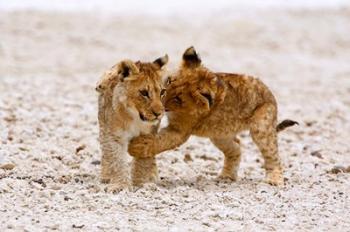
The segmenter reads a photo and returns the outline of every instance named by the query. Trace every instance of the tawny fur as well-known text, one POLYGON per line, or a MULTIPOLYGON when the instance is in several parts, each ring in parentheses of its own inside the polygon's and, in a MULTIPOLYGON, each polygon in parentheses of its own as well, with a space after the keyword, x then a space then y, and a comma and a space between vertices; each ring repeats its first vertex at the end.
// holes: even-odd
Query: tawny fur
POLYGON ((164 113, 164 108, 161 101, 161 96, 164 92, 161 71, 162 66, 166 64, 168 60, 167 56, 155 60, 153 63, 133 62, 129 60, 122 61, 105 73, 97 85, 96 89, 99 93, 98 102, 98 115, 100 132, 99 136, 102 153, 101 168, 101 182, 109 183, 107 190, 111 192, 117 192, 132 185, 130 184, 138 185, 148 182, 152 182, 156 180, 158 174, 156 162, 154 157, 146 158, 134 158, 130 167, 127 161, 128 160, 127 147, 130 139, 141 134, 155 133, 158 127, 160 119, 164 113))
MULTIPOLYGON (((215 73, 201 65, 201 60, 192 46, 184 52, 182 65, 177 73, 169 79, 166 95, 163 102, 168 113, 169 125, 157 134, 138 137, 132 140, 129 146, 129 153, 136 157, 153 157, 159 153, 176 147, 182 144, 192 135, 210 138, 214 145, 223 152, 225 156, 223 168, 220 177, 237 180, 237 172, 241 158, 240 145, 236 134, 244 130, 249 130, 253 140, 261 152, 265 161, 266 181, 273 185, 281 185, 284 181, 282 164, 278 153, 277 134, 277 103, 272 93, 259 79, 245 75, 225 73, 215 73)), ((288 125, 284 124, 281 130, 288 125)))

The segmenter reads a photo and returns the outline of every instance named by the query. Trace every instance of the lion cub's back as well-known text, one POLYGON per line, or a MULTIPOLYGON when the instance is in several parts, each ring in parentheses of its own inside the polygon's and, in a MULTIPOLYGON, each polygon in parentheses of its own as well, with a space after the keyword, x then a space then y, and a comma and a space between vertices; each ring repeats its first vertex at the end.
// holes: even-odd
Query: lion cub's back
POLYGON ((257 78, 251 76, 239 74, 223 73, 217 73, 218 77, 222 79, 227 85, 227 90, 225 100, 223 105, 221 111, 227 111, 234 115, 231 116, 238 119, 246 119, 250 118, 255 110, 260 106, 265 103, 271 103, 276 105, 276 101, 273 95, 269 89, 262 81, 257 78))

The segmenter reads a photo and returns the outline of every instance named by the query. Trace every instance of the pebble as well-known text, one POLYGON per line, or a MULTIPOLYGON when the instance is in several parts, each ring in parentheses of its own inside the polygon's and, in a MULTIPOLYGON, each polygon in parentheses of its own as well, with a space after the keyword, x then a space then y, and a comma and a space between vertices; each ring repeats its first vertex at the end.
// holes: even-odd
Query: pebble
POLYGON ((14 169, 15 165, 16 164, 8 163, 7 163, 2 165, 1 164, 0 168, 6 170, 10 170, 14 169))
POLYGON ((186 162, 192 162, 193 160, 190 154, 188 153, 186 153, 184 157, 184 162, 188 163, 186 162))
POLYGON ((62 187, 59 185, 55 184, 50 187, 52 190, 60 190, 62 187))
POLYGON ((348 167, 340 166, 336 166, 329 171, 328 172, 332 174, 345 173, 350 173, 350 166, 348 167))

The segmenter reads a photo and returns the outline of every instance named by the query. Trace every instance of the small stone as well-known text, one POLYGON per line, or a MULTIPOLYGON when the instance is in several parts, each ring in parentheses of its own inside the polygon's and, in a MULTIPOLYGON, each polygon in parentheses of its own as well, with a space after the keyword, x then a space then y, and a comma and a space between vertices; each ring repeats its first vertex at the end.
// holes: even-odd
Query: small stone
POLYGON ((174 164, 178 162, 178 160, 179 159, 175 158, 171 161, 171 164, 174 164))
POLYGON ((90 185, 88 188, 89 193, 97 193, 101 191, 101 190, 100 186, 96 185, 90 185))
POLYGON ((76 163, 72 164, 69 166, 73 169, 79 169, 80 168, 80 164, 79 163, 76 163))
POLYGON ((41 185, 41 186, 45 188, 46 186, 45 181, 44 183, 43 179, 39 178, 41 179, 36 179, 32 181, 41 185))
POLYGON ((210 160, 211 161, 216 161, 218 160, 212 157, 210 157, 205 154, 200 156, 199 157, 199 158, 205 160, 206 161, 210 160))
POLYGON ((348 170, 346 169, 350 169, 350 168, 345 168, 344 166, 336 166, 329 171, 328 172, 328 173, 335 174, 348 172, 348 170))
POLYGON ((312 153, 311 151, 311 156, 314 156, 320 159, 323 159, 323 157, 320 152, 321 151, 313 151, 312 153))
POLYGON ((12 170, 15 166, 15 164, 9 163, 5 164, 4 164, 0 166, 1 169, 8 170, 12 170))
POLYGON ((306 121, 305 124, 308 128, 309 127, 313 126, 316 122, 314 121, 306 121))
POLYGON ((63 157, 61 156, 54 156, 52 157, 58 160, 62 161, 63 157))
POLYGON ((193 160, 190 154, 188 153, 186 153, 184 157, 184 162, 189 163, 187 162, 192 162, 193 160))
POLYGON ((187 146, 186 149, 189 150, 195 150, 195 146, 191 145, 189 146, 187 146))
POLYGON ((80 225, 76 225, 74 224, 73 223, 72 228, 82 229, 85 225, 84 224, 80 225))
POLYGON ((59 229, 59 225, 57 224, 53 224, 55 225, 47 226, 48 229, 54 230, 58 230, 59 229))
POLYGON ((81 145, 76 148, 76 152, 74 153, 78 154, 78 153, 86 148, 86 146, 87 145, 83 144, 81 145))
POLYGON ((60 183, 67 184, 69 181, 70 183, 71 177, 72 176, 66 176, 64 175, 59 178, 58 179, 59 184, 60 183))
POLYGON ((54 185, 52 185, 51 188, 53 190, 60 190, 62 187, 56 184, 54 185))
POLYGON ((95 160, 91 162, 91 164, 96 165, 100 165, 102 163, 98 160, 95 160))
POLYGON ((25 147, 19 147, 19 150, 24 151, 29 151, 29 149, 25 147))
POLYGON ((350 166, 348 166, 345 170, 345 172, 350 173, 350 166))

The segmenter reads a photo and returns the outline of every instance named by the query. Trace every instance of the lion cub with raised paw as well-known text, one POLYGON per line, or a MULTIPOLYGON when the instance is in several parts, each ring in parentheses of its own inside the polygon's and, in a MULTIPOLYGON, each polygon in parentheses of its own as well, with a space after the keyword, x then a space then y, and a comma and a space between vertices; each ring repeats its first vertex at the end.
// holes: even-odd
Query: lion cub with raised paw
POLYGON ((160 120, 164 113, 164 108, 162 104, 161 99, 165 92, 162 79, 162 68, 168 61, 168 55, 157 59, 153 63, 135 62, 128 60, 124 60, 114 66, 103 75, 96 88, 99 93, 98 101, 99 139, 102 152, 101 169, 101 182, 110 184, 106 190, 110 192, 117 192, 134 184, 138 185, 148 182, 156 181, 158 172, 156 162, 154 157, 148 158, 134 158, 131 167, 131 180, 130 177, 130 167, 128 161, 127 147, 130 139, 141 134, 156 133, 160 120))
POLYGON ((283 170, 278 153, 277 132, 297 123, 290 120, 286 120, 277 125, 277 103, 271 91, 258 79, 251 76, 227 73, 215 73, 204 67, 194 48, 190 46, 183 55, 183 62, 178 72, 173 76, 169 78, 165 96, 163 100, 169 120, 169 125, 157 134, 141 136, 133 139, 129 145, 129 153, 136 157, 153 157, 159 153, 176 147, 182 144, 192 135, 210 138, 214 145, 223 152, 225 156, 223 169, 219 177, 237 180, 237 171, 240 161, 241 154, 239 141, 235 135, 244 130, 249 130, 253 140, 260 150, 265 160, 266 180, 269 184, 280 185, 284 184, 283 170))

